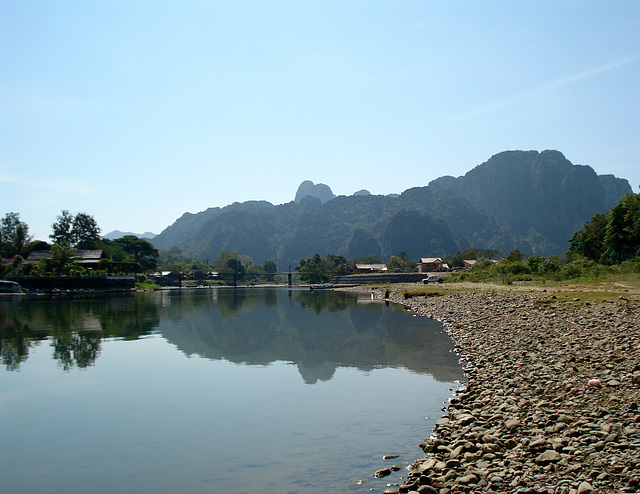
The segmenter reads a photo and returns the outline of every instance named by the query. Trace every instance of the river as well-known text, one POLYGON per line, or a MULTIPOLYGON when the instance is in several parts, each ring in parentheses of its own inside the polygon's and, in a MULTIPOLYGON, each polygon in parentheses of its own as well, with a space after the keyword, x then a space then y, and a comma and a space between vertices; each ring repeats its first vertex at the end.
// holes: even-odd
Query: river
POLYGON ((456 382, 464 379, 452 343, 439 322, 407 312, 402 306, 380 302, 367 295, 303 289, 248 287, 69 297, 5 297, 0 300, 1 349, 0 390, 0 468, 3 493, 176 493, 365 493, 401 482, 408 472, 403 469, 380 480, 372 476, 376 470, 398 464, 405 466, 422 455, 418 445, 429 434, 456 382), (383 460, 383 455, 399 455, 394 460, 383 460))

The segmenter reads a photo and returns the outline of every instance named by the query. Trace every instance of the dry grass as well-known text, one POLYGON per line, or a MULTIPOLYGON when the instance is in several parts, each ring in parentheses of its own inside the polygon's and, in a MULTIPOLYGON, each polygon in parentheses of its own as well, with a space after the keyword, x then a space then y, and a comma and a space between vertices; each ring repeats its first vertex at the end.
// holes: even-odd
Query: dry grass
POLYGON ((387 290, 402 294, 405 298, 438 296, 447 293, 477 293, 489 291, 524 292, 539 292, 543 299, 547 297, 577 303, 615 301, 628 304, 640 304, 640 275, 625 275, 603 280, 584 282, 563 282, 543 281, 515 282, 508 285, 486 282, 458 282, 439 284, 425 285, 417 283, 391 284, 380 284, 373 287, 382 290, 387 290))

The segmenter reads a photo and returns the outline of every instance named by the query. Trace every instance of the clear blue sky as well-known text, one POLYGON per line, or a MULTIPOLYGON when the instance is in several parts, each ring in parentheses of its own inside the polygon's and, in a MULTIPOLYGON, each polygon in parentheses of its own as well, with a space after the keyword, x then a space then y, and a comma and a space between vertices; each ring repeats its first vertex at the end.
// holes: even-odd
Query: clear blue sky
POLYGON ((573 163, 591 165, 597 173, 627 178, 637 193, 640 182, 640 3, 636 1, 384 1, 312 0, 278 1, 110 0, 98 1, 0 0, 0 214, 16 210, 36 237, 46 240, 61 209, 92 214, 105 234, 113 230, 159 232, 183 214, 240 201, 264 199, 278 205, 292 200, 299 184, 306 179, 329 185, 336 194, 349 195, 363 187, 375 194, 398 193, 445 175, 460 176, 500 151, 558 149, 573 163))

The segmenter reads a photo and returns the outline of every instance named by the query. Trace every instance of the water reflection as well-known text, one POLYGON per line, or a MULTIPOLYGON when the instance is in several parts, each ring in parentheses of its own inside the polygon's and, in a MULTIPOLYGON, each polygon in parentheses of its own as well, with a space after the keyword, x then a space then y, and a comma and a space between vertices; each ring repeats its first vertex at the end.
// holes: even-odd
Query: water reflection
POLYGON ((305 383, 310 384, 331 379, 338 367, 353 367, 366 371, 382 367, 404 367, 418 373, 428 373, 443 382, 462 378, 452 343, 436 321, 407 315, 399 305, 387 307, 369 297, 329 291, 312 291, 297 289, 236 288, 230 289, 167 291, 125 296, 100 296, 72 299, 0 299, 0 353, 6 370, 17 370, 28 357, 30 348, 48 341, 53 349, 53 357, 64 370, 93 365, 99 357, 102 338, 136 339, 156 331, 185 354, 252 365, 265 365, 277 361, 286 361, 296 365, 305 383))
POLYGON ((18 370, 21 363, 28 358, 29 350, 45 341, 49 341, 53 349, 53 357, 64 371, 76 366, 82 368, 93 365, 100 352, 102 338, 115 337, 127 340, 132 340, 151 333, 158 324, 160 316, 156 299, 146 294, 132 295, 86 296, 79 298, 62 298, 38 297, 34 299, 10 297, 0 300, 0 353, 3 365, 9 370, 18 370))

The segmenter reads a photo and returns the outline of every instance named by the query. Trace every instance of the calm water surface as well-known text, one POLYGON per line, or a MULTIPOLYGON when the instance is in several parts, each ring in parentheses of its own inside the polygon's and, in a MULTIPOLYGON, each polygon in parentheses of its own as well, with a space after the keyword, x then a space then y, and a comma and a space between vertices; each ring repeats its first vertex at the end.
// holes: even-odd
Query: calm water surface
POLYGON ((0 299, 1 354, 4 368, 0 370, 0 473, 2 493, 177 493, 277 493, 380 492, 389 484, 401 482, 406 470, 383 479, 372 478, 373 471, 399 463, 408 464, 422 455, 418 445, 429 434, 456 380, 464 379, 450 340, 437 322, 355 294, 280 288, 226 288, 78 298, 0 299), (396 460, 382 460, 386 454, 399 454, 396 460))

